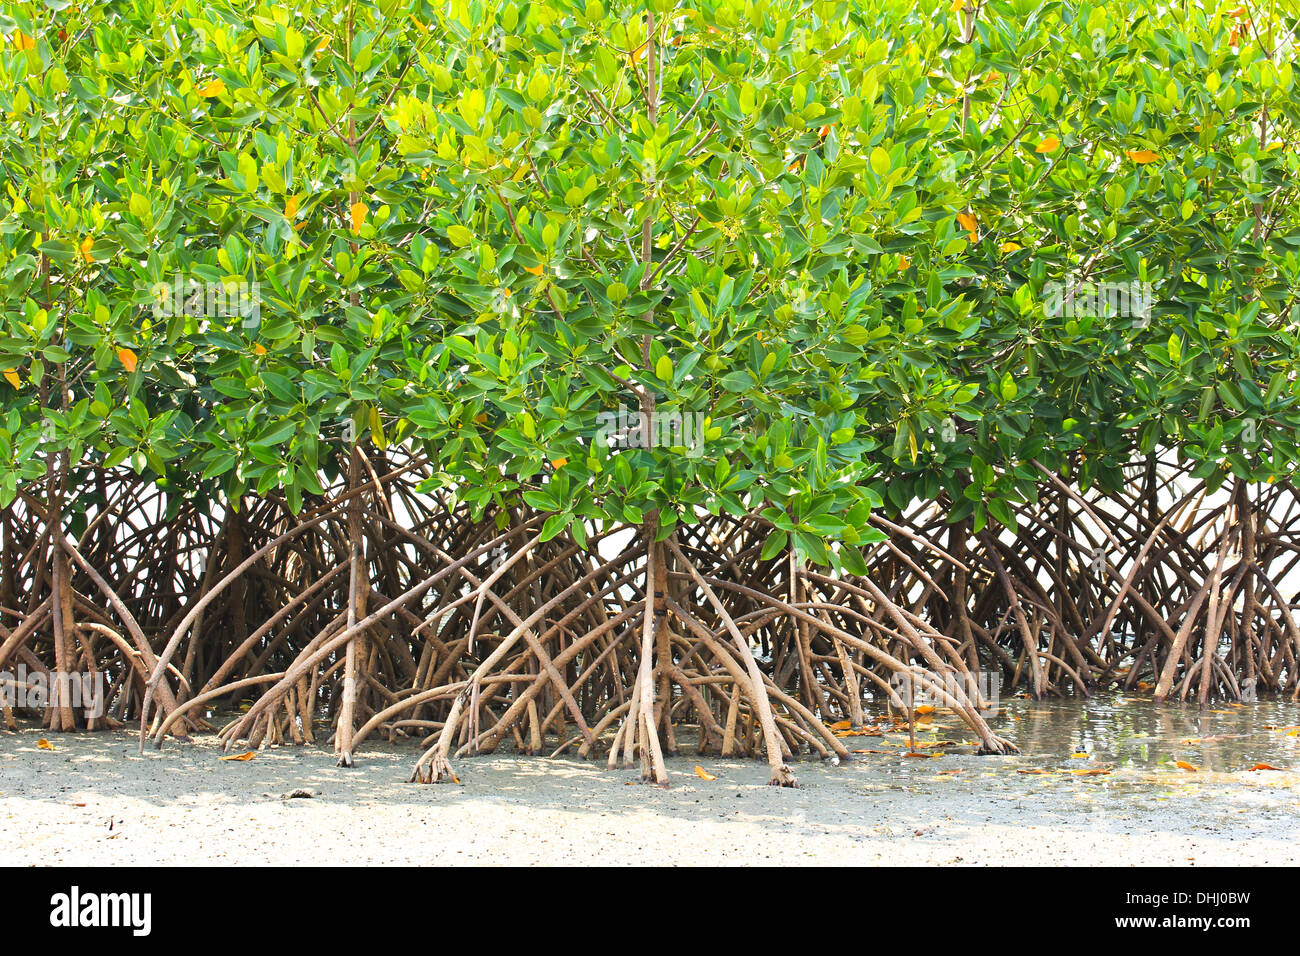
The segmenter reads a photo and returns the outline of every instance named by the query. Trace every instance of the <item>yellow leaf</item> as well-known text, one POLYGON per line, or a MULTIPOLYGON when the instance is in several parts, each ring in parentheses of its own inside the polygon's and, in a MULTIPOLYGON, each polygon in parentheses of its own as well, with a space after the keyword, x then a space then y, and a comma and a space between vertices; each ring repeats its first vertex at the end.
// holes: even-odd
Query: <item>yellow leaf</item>
POLYGON ((852 724, 850 720, 841 720, 828 725, 829 729, 833 731, 842 731, 851 729, 852 724))
POLYGON ((1177 768, 1193 772, 1198 772, 1199 768, 1187 762, 1180 760, 1176 760, 1175 765, 1177 768))
POLYGON ((225 83, 220 79, 214 79, 199 86, 197 91, 199 95, 205 98, 213 98, 218 97, 226 91, 225 83))
POLYGON ((1008 253, 1020 250, 1022 248, 1021 245, 1013 241, 1006 241, 1001 245, 1000 250, 1003 253, 1008 253))
POLYGON ((906 256, 900 256, 898 271, 905 271, 910 265, 910 259, 906 256))
POLYGON ((481 424, 487 422, 488 418, 487 413, 480 413, 474 417, 474 421, 481 424))
POLYGON ((79 244, 79 251, 81 256, 86 263, 94 263, 94 258, 91 252, 95 240, 91 237, 87 237, 79 244))
POLYGON ((915 708, 915 713, 919 715, 933 714, 936 708, 932 705, 920 705, 915 708))
POLYGON ((1250 768, 1250 772, 1259 771, 1282 771, 1283 769, 1264 763, 1259 763, 1250 768))
POLYGON ((534 267, 524 267, 524 271, 530 274, 538 276, 542 275, 544 270, 542 265, 540 264, 534 267))
POLYGON ((254 353, 260 356, 267 354, 267 349, 262 344, 258 343, 254 345, 254 353))
POLYGON ((1086 752, 1080 751, 1071 754, 1071 759, 1090 759, 1091 755, 1086 752))
POLYGON ((12 369, 5 369, 3 373, 4 378, 15 388, 21 388, 21 380, 15 370, 11 368, 12 369))
POLYGON ((32 50, 35 48, 35 42, 33 38, 20 31, 18 31, 16 39, 16 44, 18 48, 25 51, 32 50))
POLYGON ((1059 147, 1060 143, 1058 138, 1049 136, 1042 140, 1036 148, 1036 153, 1049 153, 1053 152, 1059 147))
POLYGON ((224 761, 229 761, 246 762, 253 759, 256 755, 256 751, 250 751, 245 753, 234 755, 229 755, 220 757, 219 760, 224 761))
POLYGON ((138 364, 138 359, 135 353, 129 348, 122 347, 117 350, 117 356, 129 373, 133 373, 136 369, 138 364))
POLYGON ((368 207, 365 203, 357 202, 350 206, 351 226, 352 235, 357 235, 368 214, 368 207))
POLYGON ((644 57, 648 47, 648 41, 635 48, 628 57, 628 65, 634 67, 644 57))
POLYGON ((45 738, 38 739, 37 745, 38 749, 51 751, 55 749, 53 745, 45 738))
POLYGON ((961 12, 967 0, 954 0, 950 7, 950 12, 955 13, 961 12))
POLYGON ((284 217, 289 220, 293 220, 296 216, 298 212, 300 200, 298 194, 287 197, 284 209, 284 217))
POLYGON ((1158 153, 1148 150, 1130 150, 1125 152, 1129 159, 1138 164, 1147 164, 1159 159, 1158 153))
POLYGON ((978 231, 978 221, 973 214, 961 213, 957 215, 957 221, 960 226, 969 232, 974 233, 978 231))
POLYGON ((715 776, 709 773, 702 767, 697 765, 694 769, 695 774, 700 778, 704 780, 716 780, 715 776))
POLYGON ((567 464, 567 458, 562 457, 552 461, 552 466, 556 469, 560 468, 567 464))

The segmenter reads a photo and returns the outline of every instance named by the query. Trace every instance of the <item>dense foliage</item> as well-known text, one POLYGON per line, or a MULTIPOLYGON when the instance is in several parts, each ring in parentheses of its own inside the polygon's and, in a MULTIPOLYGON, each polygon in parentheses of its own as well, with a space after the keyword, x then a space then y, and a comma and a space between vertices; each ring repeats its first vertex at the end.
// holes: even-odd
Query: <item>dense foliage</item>
POLYGON ((297 515, 347 477, 352 450, 423 458, 422 487, 504 530, 537 513, 542 541, 636 528, 658 542, 721 515, 764 522, 762 555, 866 575, 865 549, 887 538, 871 512, 898 519, 917 502, 940 502, 950 523, 1012 532, 1055 473, 1079 491, 1121 492, 1129 464, 1168 454, 1212 492, 1225 480, 1289 483, 1297 464, 1300 250, 1294 12, 1273 4, 931 0, 652 0, 232 3, 221 0, 142 0, 110 3, 4 3, 0 60, 0 313, 0 506, 26 494, 78 536, 106 495, 95 479, 113 469, 165 491, 166 511, 240 509, 270 498, 297 515))

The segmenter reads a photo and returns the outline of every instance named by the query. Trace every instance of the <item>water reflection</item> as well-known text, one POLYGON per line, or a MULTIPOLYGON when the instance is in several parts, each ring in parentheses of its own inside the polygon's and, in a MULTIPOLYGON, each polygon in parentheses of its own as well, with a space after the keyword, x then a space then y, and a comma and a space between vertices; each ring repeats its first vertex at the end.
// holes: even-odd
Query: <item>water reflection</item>
POLYGON ((1014 740, 1026 757, 1071 758, 1071 754, 1086 753, 1093 760, 1121 768, 1171 767, 1178 759, 1204 770, 1236 773, 1262 762, 1294 770, 1300 763, 1300 733, 1289 735, 1300 727, 1300 706, 1291 702, 1265 699, 1246 705, 1224 705, 1203 710, 1193 705, 1170 704, 1156 705, 1149 699, 1122 695, 1108 695, 1085 699, 1075 698, 1038 701, 1014 698, 1004 701, 1003 713, 993 723, 997 732, 1014 740))

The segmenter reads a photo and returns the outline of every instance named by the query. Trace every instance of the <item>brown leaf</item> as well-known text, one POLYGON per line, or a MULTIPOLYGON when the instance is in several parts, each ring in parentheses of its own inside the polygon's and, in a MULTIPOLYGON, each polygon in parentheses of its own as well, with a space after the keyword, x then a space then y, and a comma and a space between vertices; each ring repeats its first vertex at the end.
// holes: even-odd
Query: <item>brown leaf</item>
POLYGON ((253 759, 256 755, 256 751, 250 751, 240 754, 223 756, 219 758, 222 761, 234 761, 245 762, 253 759))
POLYGON ((1200 768, 1190 763, 1180 760, 1176 760, 1175 765, 1177 768, 1193 772, 1198 772, 1200 768))
POLYGON ((1286 768, 1280 768, 1264 763, 1259 763, 1250 768, 1250 772, 1257 771, 1284 771, 1286 768))

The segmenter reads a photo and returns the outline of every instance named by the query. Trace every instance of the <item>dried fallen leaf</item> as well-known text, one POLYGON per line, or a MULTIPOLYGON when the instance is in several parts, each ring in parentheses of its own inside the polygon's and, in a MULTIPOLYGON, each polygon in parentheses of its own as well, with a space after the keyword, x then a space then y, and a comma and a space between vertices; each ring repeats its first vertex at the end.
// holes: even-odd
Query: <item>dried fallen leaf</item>
POLYGON ((37 741, 37 749, 53 751, 55 748, 48 739, 42 738, 37 741))
POLYGON ((936 708, 932 705, 920 705, 915 708, 915 713, 919 715, 925 715, 934 713, 936 708))
POLYGON ((716 780, 715 776, 709 773, 702 767, 697 765, 694 769, 695 774, 700 778, 707 781, 716 780))
POLYGON ((1038 775, 1046 775, 1052 772, 1048 770, 1039 768, 1032 768, 1030 769, 1019 769, 1015 772, 1019 774, 1038 775))
POLYGON ((1102 768, 1080 768, 1066 771, 1072 775, 1085 776, 1106 775, 1112 772, 1108 769, 1102 768))
POLYGON ((852 725, 850 720, 842 720, 828 725, 829 729, 833 731, 842 731, 849 730, 852 725))
POLYGON ((1079 751, 1071 754, 1071 759, 1091 759, 1091 755, 1084 751, 1079 751))
POLYGON ((1257 771, 1284 771, 1286 768, 1280 768, 1264 763, 1259 763, 1250 768, 1249 767, 1250 772, 1257 771))
POLYGON ((902 754, 902 756, 910 758, 936 758, 944 756, 942 753, 926 753, 910 751, 902 754))
POLYGON ((1194 772, 1198 772, 1200 768, 1190 763, 1180 760, 1175 761, 1175 766, 1180 769, 1194 772))
POLYGON ((228 755, 218 758, 222 761, 232 761, 245 762, 253 759, 256 755, 256 751, 250 751, 245 753, 234 755, 228 755))

